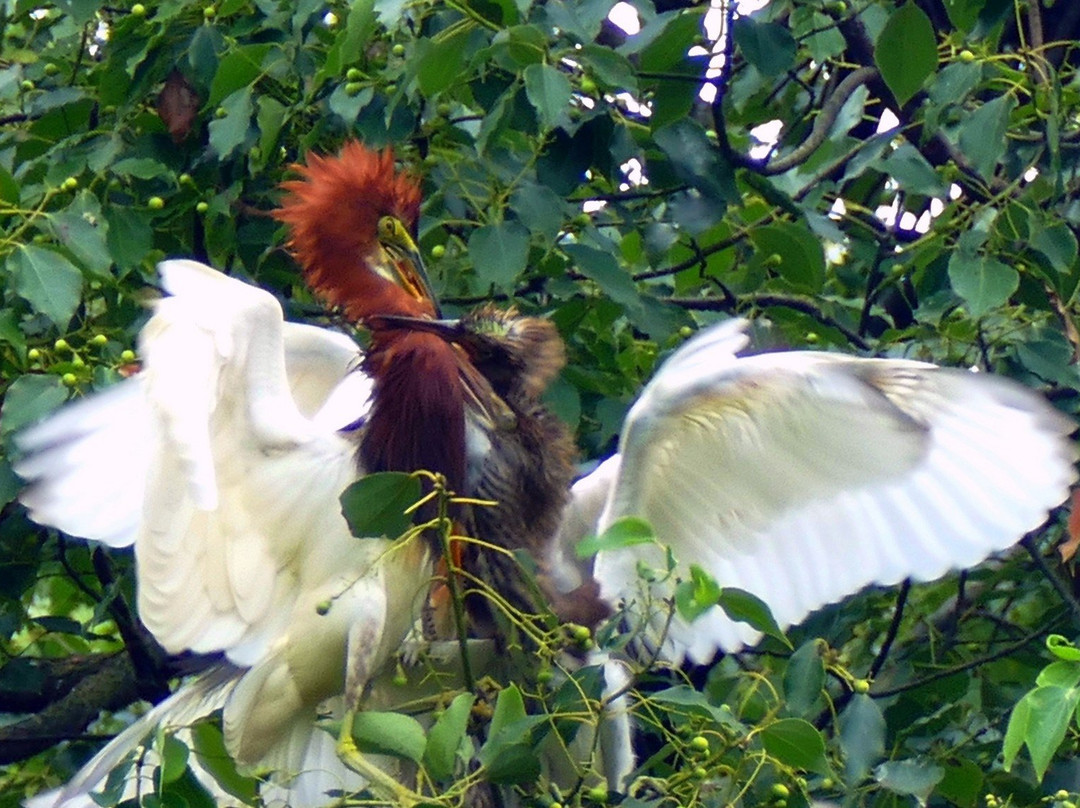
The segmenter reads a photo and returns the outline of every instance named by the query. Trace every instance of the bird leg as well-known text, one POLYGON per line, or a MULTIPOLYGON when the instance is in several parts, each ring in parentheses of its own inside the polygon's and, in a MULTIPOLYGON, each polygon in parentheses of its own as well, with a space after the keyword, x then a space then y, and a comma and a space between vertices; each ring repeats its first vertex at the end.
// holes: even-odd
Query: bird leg
POLYGON ((400 783, 396 779, 368 760, 358 747, 353 737, 352 730, 357 709, 348 709, 343 718, 337 745, 337 755, 347 767, 367 780, 367 787, 376 797, 395 807, 408 808, 424 801, 423 797, 400 783))

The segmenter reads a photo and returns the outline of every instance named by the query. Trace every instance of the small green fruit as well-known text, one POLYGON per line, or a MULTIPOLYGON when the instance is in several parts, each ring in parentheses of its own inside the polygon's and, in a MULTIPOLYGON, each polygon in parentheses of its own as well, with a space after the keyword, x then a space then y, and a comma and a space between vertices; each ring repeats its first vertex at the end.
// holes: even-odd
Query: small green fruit
POLYGON ((551 682, 554 675, 552 669, 548 667, 544 667, 539 670, 537 674, 537 682, 543 684, 551 682))
POLYGON ((705 767, 699 766, 692 769, 692 775, 694 779, 699 780, 704 780, 708 776, 708 772, 705 767))
POLYGON ((75 386, 78 382, 77 376, 73 373, 69 372, 62 375, 61 380, 64 386, 71 387, 75 386))
POLYGON ((179 175, 178 180, 179 185, 184 186, 194 186, 194 179, 190 174, 185 172, 179 175))
POLYGON ((437 105, 436 110, 437 114, 442 117, 449 117, 452 112, 452 105, 446 102, 442 102, 437 105))
POLYGON ((227 117, 228 113, 224 107, 219 107, 215 108, 214 114, 215 118, 220 119, 227 117))
POLYGON ((78 180, 74 177, 67 177, 62 184, 62 188, 66 191, 71 191, 75 190, 78 186, 78 180))
POLYGON ((27 356, 30 361, 37 361, 41 358, 41 353, 39 349, 35 348, 32 348, 28 351, 27 356))
POLYGON ((46 76, 54 76, 60 73, 62 69, 56 64, 51 62, 46 64, 44 68, 44 72, 46 76))
POLYGON ((446 253, 446 249, 444 245, 439 244, 432 247, 431 252, 432 258, 437 260, 443 258, 446 253))
POLYGON ((36 87, 33 81, 27 79, 20 82, 20 87, 22 91, 27 92, 31 91, 36 87))
POLYGON ((405 56, 405 45, 398 43, 393 45, 391 51, 392 55, 399 58, 405 56))
POLYGON ((865 694, 869 692, 870 684, 868 680, 864 679, 857 679, 852 682, 852 690, 857 694, 865 694))
POLYGON ((135 3, 131 8, 131 14, 135 17, 145 17, 146 13, 146 7, 140 3, 135 3))
POLYGON ((608 800, 608 790, 602 786, 596 786, 590 788, 585 791, 583 796, 589 801, 600 804, 606 804, 608 800))
POLYGON ((69 344, 65 339, 61 338, 55 341, 53 346, 55 350, 59 352, 71 350, 69 344))
POLYGON ((160 196, 153 196, 148 199, 147 206, 150 210, 159 211, 165 207, 165 202, 160 196))
POLYGON ((319 602, 316 606, 316 613, 321 616, 324 616, 329 613, 332 604, 330 600, 324 600, 319 602))
POLYGON ((121 352, 120 358, 122 362, 129 363, 134 361, 136 357, 134 352, 130 350, 125 350, 121 352))
POLYGON ((99 347, 106 345, 108 341, 106 335, 100 333, 93 336, 90 341, 90 344, 99 347))
POLYGON ((688 745, 691 750, 697 753, 706 753, 709 749, 709 743, 708 739, 700 735, 691 738, 688 745))
POLYGON ((963 49, 958 54, 960 61, 967 63, 974 62, 976 58, 975 54, 969 49, 963 49))
POLYGON ((205 20, 211 20, 215 17, 217 12, 215 7, 212 5, 203 8, 203 15, 205 20))
POLYGON ((397 85, 394 83, 390 83, 385 86, 385 90, 386 94, 390 95, 396 93, 397 89, 397 85))
POLYGON ((201 214, 205 214, 209 209, 209 204, 204 201, 199 201, 195 207, 197 213, 201 214))
POLYGON ((361 90, 363 86, 360 82, 348 82, 345 86, 345 93, 350 96, 356 96, 361 90))
POLYGON ((679 336, 684 339, 687 339, 693 335, 694 331, 691 327, 687 326, 682 326, 679 330, 679 336))
POLYGON ((790 795, 790 790, 784 783, 776 783, 772 785, 770 790, 773 797, 780 799, 787 799, 790 795))
POLYGON ((346 73, 346 80, 350 82, 357 82, 362 78, 362 74, 360 70, 354 67, 348 69, 346 73))

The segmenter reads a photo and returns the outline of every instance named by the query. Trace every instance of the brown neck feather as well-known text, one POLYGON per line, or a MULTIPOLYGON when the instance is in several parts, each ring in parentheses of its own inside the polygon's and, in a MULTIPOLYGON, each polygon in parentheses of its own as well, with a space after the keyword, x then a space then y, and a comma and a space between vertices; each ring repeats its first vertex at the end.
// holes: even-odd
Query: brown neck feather
POLYGON ((464 403, 456 350, 437 335, 401 330, 380 330, 375 332, 363 366, 375 381, 374 399, 377 403, 368 421, 367 431, 360 450, 362 463, 367 471, 413 471, 424 469, 444 474, 450 489, 463 494, 466 482, 464 403))

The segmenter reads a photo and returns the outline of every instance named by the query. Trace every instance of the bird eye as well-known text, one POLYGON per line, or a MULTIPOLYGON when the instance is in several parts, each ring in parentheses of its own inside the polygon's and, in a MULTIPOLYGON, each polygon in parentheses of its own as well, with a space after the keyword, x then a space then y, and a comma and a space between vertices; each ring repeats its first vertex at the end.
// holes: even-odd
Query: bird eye
POLYGON ((393 217, 389 216, 383 216, 378 221, 377 227, 379 236, 381 238, 389 238, 393 236, 395 232, 395 221, 393 217))

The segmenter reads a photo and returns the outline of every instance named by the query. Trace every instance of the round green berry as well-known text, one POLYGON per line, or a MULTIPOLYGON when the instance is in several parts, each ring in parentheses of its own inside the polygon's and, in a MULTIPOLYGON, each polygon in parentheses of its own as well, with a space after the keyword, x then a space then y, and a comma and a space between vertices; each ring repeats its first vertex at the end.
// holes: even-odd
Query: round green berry
POLYGON ((28 351, 27 356, 30 361, 37 361, 41 358, 41 353, 39 349, 35 348, 32 348, 28 351))
POLYGON ((108 338, 103 334, 100 333, 93 336, 90 341, 90 344, 99 347, 103 346, 108 343, 108 338))
POLYGON ((976 57, 972 51, 968 49, 964 49, 959 52, 958 56, 961 62, 970 63, 975 61, 976 57))
POLYGON ((71 350, 69 344, 65 339, 61 338, 55 341, 53 346, 55 350, 59 352, 71 350))
POLYGON ((608 792, 606 788, 602 786, 597 786, 589 788, 585 791, 583 796, 589 801, 600 804, 606 804, 608 800, 608 792))
POLYGON ((181 173, 178 177, 178 181, 179 185, 184 186, 194 186, 194 180, 191 174, 184 172, 186 173, 181 173))
POLYGON ((136 357, 134 352, 130 350, 125 350, 121 352, 120 358, 122 362, 129 363, 134 361, 136 357))
POLYGON ((146 7, 141 3, 135 3, 131 8, 131 14, 135 17, 145 17, 146 13, 146 7))
POLYGON ((316 604, 316 613, 321 616, 324 616, 329 613, 332 604, 330 600, 323 600, 316 604))
POLYGON ((75 190, 78 186, 78 180, 74 177, 67 177, 62 184, 62 188, 66 191, 71 191, 75 190))
POLYGON ((71 387, 75 386, 77 384, 78 380, 74 373, 69 372, 64 374, 61 378, 61 380, 64 386, 71 387))
POLYGON ((398 89, 396 83, 388 83, 385 87, 385 91, 388 95, 396 93, 398 89))
POLYGON ((405 54, 405 47, 402 43, 397 43, 392 46, 391 52, 393 56, 398 57, 403 57, 405 54))
POLYGON ((61 72, 60 66, 51 62, 46 64, 44 68, 44 72, 46 76, 55 76, 61 72))
POLYGON ((20 82, 20 87, 22 91, 27 92, 32 91, 35 87, 34 82, 28 79, 26 79, 20 82))
POLYGON ((203 8, 203 15, 205 20, 211 20, 216 17, 217 12, 215 6, 211 5, 203 8))
POLYGON ((348 69, 346 73, 346 80, 349 82, 357 82, 361 80, 363 76, 360 70, 354 67, 348 69))
POLYGON ((431 250, 431 254, 432 258, 437 260, 443 258, 446 253, 446 248, 443 244, 438 244, 433 246, 431 250))
POLYGON ((852 683, 852 690, 857 694, 865 694, 869 692, 870 685, 869 681, 865 679, 855 679, 852 683))
POLYGON ((697 735, 690 739, 688 746, 693 752, 700 753, 706 753, 709 749, 709 743, 708 739, 701 735, 697 735))
POLYGON ((363 87, 363 85, 359 82, 348 82, 345 86, 345 93, 350 96, 357 96, 363 87))
POLYGON ((790 790, 784 783, 776 783, 771 786, 770 792, 773 797, 779 799, 787 799, 790 795, 790 790))
POLYGON ((195 207, 196 212, 200 214, 205 214, 209 209, 209 204, 204 201, 199 201, 195 207))
POLYGON ((159 196, 153 196, 148 199, 147 206, 150 210, 159 211, 165 207, 165 201, 159 196))

